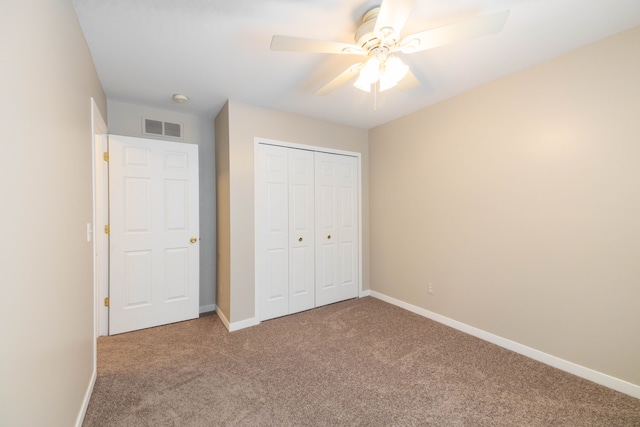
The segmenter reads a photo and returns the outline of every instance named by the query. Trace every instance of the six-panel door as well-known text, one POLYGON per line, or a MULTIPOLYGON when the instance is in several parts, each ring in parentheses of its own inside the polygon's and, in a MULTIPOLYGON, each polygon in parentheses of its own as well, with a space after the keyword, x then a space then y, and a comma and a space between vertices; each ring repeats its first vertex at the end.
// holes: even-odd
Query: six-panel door
POLYGON ((191 144, 109 135, 109 157, 110 282, 109 335, 195 318, 199 316, 199 280, 198 146, 191 144))

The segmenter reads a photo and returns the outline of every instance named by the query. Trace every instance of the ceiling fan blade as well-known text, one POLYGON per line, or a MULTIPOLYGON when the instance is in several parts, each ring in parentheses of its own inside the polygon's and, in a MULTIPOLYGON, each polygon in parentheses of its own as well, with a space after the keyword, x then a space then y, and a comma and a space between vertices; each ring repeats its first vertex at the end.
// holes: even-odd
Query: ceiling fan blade
POLYGON ((410 68, 409 70, 403 79, 398 82, 397 88, 404 91, 420 85, 420 82, 416 77, 411 71, 410 68))
POLYGON ((411 53, 434 48, 474 38, 497 33, 502 30, 510 13, 509 10, 481 16, 471 19, 410 35, 404 38, 398 50, 407 53, 411 53))
POLYGON ((287 51, 310 52, 319 53, 342 54, 351 54, 364 55, 367 53, 357 45, 331 41, 326 41, 311 39, 290 36, 274 35, 270 46, 272 51, 287 51))
POLYGON ((391 33, 400 34, 401 30, 406 22, 409 15, 415 4, 415 0, 382 0, 374 28, 374 34, 379 35, 386 35, 387 32, 391 33))
POLYGON ((338 75, 323 86, 313 92, 316 95, 326 95, 347 82, 358 74, 364 63, 362 62, 351 66, 338 75))

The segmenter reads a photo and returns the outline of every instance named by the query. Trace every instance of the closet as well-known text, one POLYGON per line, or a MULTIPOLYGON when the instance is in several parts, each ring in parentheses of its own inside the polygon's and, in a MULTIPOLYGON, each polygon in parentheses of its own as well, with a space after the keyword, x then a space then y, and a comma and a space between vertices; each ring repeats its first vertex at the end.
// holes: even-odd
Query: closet
POLYGON ((256 286, 259 320, 265 320, 356 297, 359 289, 358 163, 357 157, 267 144, 257 144, 256 169, 256 286))

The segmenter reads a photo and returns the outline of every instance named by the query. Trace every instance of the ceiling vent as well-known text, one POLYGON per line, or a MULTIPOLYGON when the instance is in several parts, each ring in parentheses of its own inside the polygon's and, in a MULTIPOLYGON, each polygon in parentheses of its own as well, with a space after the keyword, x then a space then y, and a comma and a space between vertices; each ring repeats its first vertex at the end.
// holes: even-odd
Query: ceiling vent
POLYGON ((162 136, 174 138, 182 139, 183 133, 182 124, 143 118, 143 134, 150 135, 162 136))

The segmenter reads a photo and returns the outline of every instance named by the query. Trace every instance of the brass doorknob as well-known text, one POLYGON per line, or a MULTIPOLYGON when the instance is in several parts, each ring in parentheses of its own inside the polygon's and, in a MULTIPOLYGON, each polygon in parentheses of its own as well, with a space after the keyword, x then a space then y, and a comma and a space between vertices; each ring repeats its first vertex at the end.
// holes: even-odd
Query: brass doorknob
POLYGON ((299 237, 298 241, 301 242, 303 241, 303 238, 301 237, 299 237))
POLYGON ((328 234, 327 239, 331 239, 331 235, 329 235, 328 234))
POLYGON ((195 237, 191 237, 190 240, 191 243, 196 243, 198 239, 195 237))

